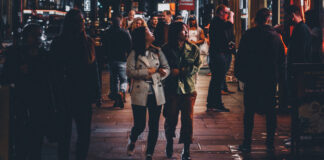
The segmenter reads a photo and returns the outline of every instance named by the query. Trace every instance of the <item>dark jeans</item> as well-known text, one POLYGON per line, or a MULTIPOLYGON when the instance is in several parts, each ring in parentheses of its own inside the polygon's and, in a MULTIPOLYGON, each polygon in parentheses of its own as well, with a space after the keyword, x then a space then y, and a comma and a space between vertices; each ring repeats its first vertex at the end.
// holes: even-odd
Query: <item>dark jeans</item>
POLYGON ((175 137, 175 132, 178 120, 179 111, 181 111, 181 127, 180 134, 179 143, 184 143, 188 144, 192 143, 193 131, 193 109, 197 95, 196 91, 190 94, 180 95, 170 92, 166 92, 166 105, 165 103, 163 114, 165 118, 165 123, 164 125, 166 138, 169 139, 175 137))
POLYGON ((226 64, 225 55, 222 53, 216 53, 210 61, 209 65, 211 73, 211 78, 208 91, 207 102, 207 108, 212 107, 218 106, 222 106, 223 105, 221 97, 222 84, 224 83, 224 79, 226 72, 225 73, 226 64))
POLYGON ((225 71, 224 80, 222 86, 222 90, 227 91, 228 91, 228 88, 226 82, 226 75, 229 70, 231 64, 232 58, 232 54, 224 54, 225 62, 225 71))
POLYGON ((127 83, 126 66, 126 62, 124 62, 114 61, 110 63, 110 94, 115 95, 120 91, 125 93, 127 89, 127 83))
POLYGON ((146 154, 153 154, 158 137, 159 129, 159 122, 161 110, 161 106, 157 106, 156 103, 155 95, 149 95, 148 97, 147 106, 144 106, 132 105, 133 115, 134 121, 134 125, 132 128, 130 138, 131 142, 136 142, 137 139, 140 134, 144 131, 146 124, 146 111, 148 107, 149 115, 149 131, 147 143, 147 149, 146 154))
POLYGON ((60 160, 67 160, 69 159, 70 147, 71 138, 72 126, 72 120, 74 120, 76 125, 77 131, 76 157, 76 160, 86 160, 90 143, 91 125, 92 114, 91 103, 81 103, 83 102, 79 103, 73 104, 72 108, 64 114, 65 122, 63 127, 64 133, 63 131, 63 136, 59 141, 59 147, 58 151, 59 157, 60 160))
POLYGON ((20 129, 16 130, 16 131, 20 133, 16 133, 15 139, 16 159, 26 160, 41 160, 43 139, 45 137, 43 133, 43 130, 39 128, 27 128, 27 127, 22 130, 21 126, 20 129))
POLYGON ((249 145, 251 144, 252 136, 252 132, 254 125, 254 115, 256 112, 259 113, 264 113, 266 116, 267 139, 266 143, 270 145, 272 145, 274 141, 274 136, 276 128, 276 115, 274 105, 275 107, 275 83, 270 82, 270 83, 264 82, 266 81, 262 81, 261 80, 262 84, 257 84, 261 82, 249 82, 245 83, 244 94, 244 107, 245 105, 244 112, 244 143, 249 145))
MULTIPOLYGON (((13 114, 13 120, 11 123, 13 131, 12 132, 11 138, 15 147, 15 157, 12 159, 23 160, 41 160, 43 140, 45 136, 48 136, 52 129, 49 119, 50 114, 49 113, 48 103, 43 103, 47 101, 42 96, 40 100, 34 101, 35 99, 30 98, 30 93, 28 96, 23 92, 16 93, 12 99, 13 104, 12 105, 13 108, 11 110, 13 114)), ((18 90, 10 90, 14 92, 18 90)), ((42 93, 46 96, 47 94, 42 93)), ((31 94, 34 96, 36 94, 31 94)))

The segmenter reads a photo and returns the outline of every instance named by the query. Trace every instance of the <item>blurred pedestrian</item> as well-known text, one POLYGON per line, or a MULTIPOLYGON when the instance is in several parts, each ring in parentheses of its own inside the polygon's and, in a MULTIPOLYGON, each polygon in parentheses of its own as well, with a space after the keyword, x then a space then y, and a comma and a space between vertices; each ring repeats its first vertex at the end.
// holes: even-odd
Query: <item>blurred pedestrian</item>
POLYGON ((172 22, 172 15, 170 11, 169 10, 165 10, 164 12, 163 10, 162 17, 163 21, 168 25, 170 25, 172 22))
POLYGON ((163 114, 165 118, 165 125, 164 125, 167 142, 166 149, 166 154, 168 158, 172 157, 173 151, 173 137, 175 137, 175 131, 178 121, 179 111, 181 111, 181 127, 179 143, 184 143, 183 151, 181 156, 183 160, 190 159, 190 144, 192 143, 193 133, 193 110, 197 94, 194 81, 194 75, 199 71, 199 67, 201 63, 200 58, 200 52, 198 47, 188 41, 188 28, 183 22, 174 22, 169 26, 168 37, 168 43, 161 48, 166 57, 170 66, 171 73, 164 83, 165 87, 166 103, 164 107, 163 114))
POLYGON ((156 14, 152 15, 152 16, 149 22, 148 26, 152 34, 153 33, 154 33, 155 30, 159 21, 158 18, 157 14, 156 14))
MULTIPOLYGON (((189 25, 189 37, 188 41, 198 46, 198 47, 204 43, 205 39, 205 37, 203 29, 202 29, 198 26, 197 21, 195 16, 191 15, 190 17, 189 15, 188 27, 189 25)), ((198 79, 198 71, 195 76, 195 83, 197 83, 198 79)))
POLYGON ((197 21, 195 16, 191 15, 190 17, 189 15, 189 22, 188 20, 189 30, 189 37, 188 41, 192 43, 197 45, 198 46, 204 43, 205 39, 205 37, 203 29, 198 26, 197 21))
POLYGON ((178 15, 177 17, 176 15, 175 22, 183 22, 183 18, 184 19, 181 15, 178 15))
MULTIPOLYGON (((209 35, 210 40, 209 57, 209 66, 212 74, 208 91, 207 102, 207 111, 213 110, 220 112, 229 112, 230 110, 223 105, 221 97, 223 88, 223 86, 225 91, 225 77, 232 59, 232 54, 234 38, 233 28, 233 24, 228 21, 229 17, 230 11, 228 7, 224 5, 219 5, 216 11, 216 16, 212 20, 210 24, 209 35)), ((227 92, 222 94, 228 94, 227 92)))
POLYGON ((58 156, 60 160, 65 160, 69 159, 72 125, 72 120, 74 120, 76 125, 77 131, 76 160, 85 160, 87 157, 90 141, 91 127, 92 111, 91 104, 97 101, 97 99, 101 96, 98 94, 100 86, 95 51, 94 41, 85 34, 84 21, 81 11, 77 9, 72 9, 66 14, 63 25, 63 29, 61 35, 54 40, 51 49, 55 57, 54 59, 55 79, 58 98, 58 105, 64 106, 64 114, 65 122, 63 128, 63 134, 59 142, 58 156))
POLYGON ((167 43, 168 35, 168 25, 163 21, 162 21, 158 22, 158 23, 154 33, 155 39, 155 41, 153 43, 154 46, 160 48, 167 43))
POLYGON ((311 52, 310 61, 314 62, 321 63, 322 58, 321 45, 321 33, 320 24, 318 16, 315 11, 316 10, 310 10, 306 12, 305 13, 305 24, 310 28, 311 36, 311 42, 312 40, 311 48, 311 52))
POLYGON ((23 28, 22 37, 22 44, 14 46, 9 48, 4 66, 4 74, 3 76, 4 80, 2 80, 5 84, 9 84, 13 87, 11 91, 13 99, 12 103, 14 114, 14 120, 11 125, 13 126, 13 136, 16 155, 15 159, 41 160, 41 153, 43 140, 45 136, 51 137, 52 130, 51 118, 51 112, 54 106, 52 105, 50 97, 51 97, 49 66, 48 55, 44 49, 40 47, 41 45, 41 25, 31 23, 23 28))
POLYGON ((112 25, 105 34, 103 39, 104 51, 107 55, 108 59, 108 62, 110 66, 110 92, 108 96, 110 99, 115 100, 114 107, 124 108, 124 102, 126 101, 125 97, 126 97, 127 86, 126 63, 128 54, 131 49, 131 38, 127 30, 125 30, 120 27, 120 23, 122 18, 120 14, 114 14, 112 18, 112 25))
POLYGON ((290 67, 290 64, 295 63, 303 63, 312 62, 312 57, 310 53, 311 49, 311 34, 310 30, 307 25, 303 22, 302 14, 299 7, 294 5, 293 5, 288 8, 288 11, 287 16, 288 14, 290 24, 294 26, 294 28, 291 36, 289 41, 288 48, 287 59, 288 67, 290 67))
POLYGON ((276 125, 276 116, 275 109, 276 101, 275 97, 276 91, 276 86, 279 80, 279 76, 284 67, 284 46, 279 35, 274 28, 269 25, 270 21, 270 10, 264 8, 257 11, 255 20, 256 26, 246 31, 241 40, 238 52, 235 61, 235 74, 238 79, 244 83, 244 138, 243 143, 239 146, 239 150, 246 152, 251 152, 252 134, 254 123, 254 113, 261 113, 266 115, 266 123, 267 137, 266 142, 267 150, 272 152, 274 149, 274 140, 276 125))
POLYGON ((122 23, 122 28, 125 29, 129 29, 130 28, 132 23, 133 23, 135 14, 135 11, 134 10, 130 10, 128 14, 128 17, 123 18, 122 23))
POLYGON ((132 33, 136 28, 143 27, 147 27, 147 24, 144 19, 143 19, 139 17, 135 18, 132 24, 131 25, 131 26, 129 30, 129 31, 131 35, 132 33))
POLYGON ((132 87, 131 92, 131 99, 133 114, 134 121, 134 125, 132 128, 128 145, 127 150, 128 155, 133 155, 135 148, 135 143, 139 135, 144 131, 146 124, 146 111, 148 108, 149 116, 149 131, 147 143, 146 154, 146 159, 148 160, 152 159, 153 154, 156 143, 158 138, 159 128, 159 122, 162 105, 165 103, 164 91, 163 90, 162 80, 169 75, 169 66, 165 57, 161 50, 150 47, 152 42, 154 41, 154 37, 147 27, 138 27, 133 32, 133 50, 130 54, 127 60, 127 75, 133 79, 132 87))

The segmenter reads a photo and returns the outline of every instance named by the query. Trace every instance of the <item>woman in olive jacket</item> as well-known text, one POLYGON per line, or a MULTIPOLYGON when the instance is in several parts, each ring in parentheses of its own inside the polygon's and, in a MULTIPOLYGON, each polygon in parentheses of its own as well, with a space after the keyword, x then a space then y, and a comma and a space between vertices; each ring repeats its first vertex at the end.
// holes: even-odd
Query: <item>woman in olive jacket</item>
POLYGON ((147 27, 140 27, 135 29, 133 33, 133 50, 130 54, 127 60, 127 66, 126 70, 127 76, 132 79, 131 96, 132 109, 133 111, 134 125, 131 132, 129 143, 127 147, 127 151, 128 155, 132 155, 134 153, 135 143, 139 135, 144 131, 146 122, 146 108, 149 112, 149 131, 146 154, 146 159, 152 159, 152 157, 157 140, 158 136, 159 122, 160 115, 162 106, 165 102, 162 80, 167 77, 170 71, 169 66, 165 57, 161 50, 156 49, 150 47, 153 41, 154 41, 154 37, 147 27))

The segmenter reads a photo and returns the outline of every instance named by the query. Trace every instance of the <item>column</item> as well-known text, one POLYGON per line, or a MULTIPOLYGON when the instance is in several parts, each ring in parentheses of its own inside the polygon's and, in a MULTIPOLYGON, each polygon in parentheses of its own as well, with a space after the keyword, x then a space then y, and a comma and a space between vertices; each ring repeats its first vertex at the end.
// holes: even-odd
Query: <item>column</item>
POLYGON ((248 25, 249 23, 248 28, 250 28, 254 26, 253 22, 257 11, 262 8, 266 8, 267 4, 267 1, 265 0, 250 0, 249 3, 249 10, 248 25))

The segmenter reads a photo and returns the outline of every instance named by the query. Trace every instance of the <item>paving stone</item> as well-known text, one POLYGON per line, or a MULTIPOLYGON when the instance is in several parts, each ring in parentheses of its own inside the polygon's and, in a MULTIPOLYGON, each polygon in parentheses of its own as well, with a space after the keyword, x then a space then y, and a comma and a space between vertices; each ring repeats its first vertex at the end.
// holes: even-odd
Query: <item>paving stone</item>
MULTIPOLYGON (((289 158, 289 150, 282 145, 284 140, 290 137, 290 127, 291 123, 289 114, 282 114, 278 115, 278 128, 275 143, 276 151, 274 157, 269 157, 265 151, 265 140, 266 134, 265 119, 265 115, 255 115, 255 127, 253 132, 252 153, 248 156, 237 151, 237 146, 243 141, 243 114, 244 110, 243 103, 243 93, 241 92, 222 97, 225 105, 232 111, 228 113, 212 112, 206 112, 206 100, 210 76, 206 76, 209 70, 202 69, 200 75, 197 85, 198 94, 195 106, 194 105, 193 143, 191 146, 191 153, 192 159, 199 160, 240 160, 244 159, 249 160, 258 159, 285 159, 289 158)), ((93 107, 93 114, 91 138, 88 160, 112 160, 145 159, 145 153, 147 142, 148 124, 136 143, 135 155, 130 157, 126 155, 126 148, 130 132, 133 125, 133 119, 129 93, 126 94, 127 102, 124 109, 112 108, 114 101, 107 99, 107 94, 109 90, 109 73, 103 72, 103 93, 104 103, 101 108, 93 107)), ((165 151, 166 142, 164 130, 164 118, 161 113, 159 125, 159 135, 153 158, 157 160, 166 160, 165 151)), ((176 130, 176 136, 174 139, 174 156, 170 159, 180 159, 181 153, 183 148, 183 144, 178 144, 181 125, 180 115, 179 114, 176 130)), ((44 145, 43 157, 47 160, 57 159, 56 154, 56 148, 58 147, 47 142, 44 145)), ((71 158, 75 157, 75 145, 77 137, 75 124, 73 126, 72 139, 71 158)), ((236 91, 237 83, 227 83, 230 89, 236 91)), ((312 157, 312 160, 318 158, 317 157, 312 157)), ((307 156, 305 160, 310 160, 307 156)))

